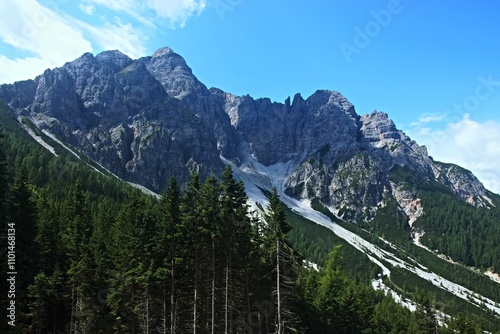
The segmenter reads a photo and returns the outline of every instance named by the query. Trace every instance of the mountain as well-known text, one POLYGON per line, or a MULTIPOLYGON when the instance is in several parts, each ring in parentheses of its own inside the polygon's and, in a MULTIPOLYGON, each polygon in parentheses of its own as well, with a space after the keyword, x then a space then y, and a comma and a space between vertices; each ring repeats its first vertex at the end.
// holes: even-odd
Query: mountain
POLYGON ((191 172, 199 172, 202 178, 220 174, 226 165, 231 165, 236 176, 243 180, 253 209, 259 211, 267 204, 266 192, 276 187, 284 203, 303 217, 326 227, 358 250, 365 253, 389 276, 402 268, 430 283, 440 282, 440 288, 476 305, 486 304, 490 311, 500 313, 493 299, 499 295, 498 291, 470 297, 477 288, 471 281, 465 283, 446 272, 435 273, 453 261, 486 271, 499 272, 500 234, 500 197, 487 190, 471 172, 458 166, 433 160, 425 149, 398 129, 386 113, 377 111, 361 117, 346 98, 336 91, 319 90, 307 98, 297 94, 281 103, 265 98, 255 99, 249 96, 236 96, 216 88, 208 88, 198 80, 182 57, 168 47, 157 50, 152 56, 134 60, 118 51, 106 51, 95 56, 87 53, 59 68, 50 69, 33 79, 0 86, 0 97, 27 131, 50 150, 57 142, 83 160, 89 159, 95 168, 108 171, 120 178, 158 193, 164 191, 173 175, 185 186, 191 172), (436 257, 418 262, 413 257, 422 250, 427 254, 438 255, 450 261, 437 262, 436 257))
MULTIPOLYGON (((390 180, 389 173, 394 166, 408 167, 418 181, 436 180, 464 199, 477 206, 490 206, 489 193, 470 172, 456 168, 445 168, 428 156, 427 151, 398 130, 385 113, 377 112, 360 117, 350 102, 338 92, 320 90, 304 100, 299 93, 282 103, 272 102, 267 98, 255 99, 249 96, 235 96, 214 88, 209 90, 195 77, 183 58, 168 48, 162 48, 149 57, 133 60, 118 51, 107 51, 94 56, 88 53, 60 68, 49 70, 32 80, 0 86, 0 98, 10 106, 17 115, 29 118, 37 127, 58 137, 125 180, 141 184, 159 193, 165 188, 168 177, 175 174, 184 182, 192 171, 198 171, 204 176, 220 173, 223 167, 219 155, 238 164, 250 156, 263 165, 290 162, 293 167, 284 186, 286 193, 302 199, 316 197, 335 211, 342 209, 353 211, 351 219, 358 219, 364 214, 358 209, 367 207, 375 210, 388 191, 404 209, 410 210, 404 202, 396 184, 390 180)), ((416 195, 405 191, 406 199, 416 200, 416 195)))

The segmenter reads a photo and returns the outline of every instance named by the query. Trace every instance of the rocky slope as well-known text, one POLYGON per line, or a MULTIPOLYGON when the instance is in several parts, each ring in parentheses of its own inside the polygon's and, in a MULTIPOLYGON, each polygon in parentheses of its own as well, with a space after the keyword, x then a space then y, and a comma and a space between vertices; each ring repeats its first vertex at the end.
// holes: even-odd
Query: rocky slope
POLYGON ((491 206, 486 188, 469 172, 456 166, 435 162, 428 156, 427 151, 398 130, 385 113, 380 112, 359 116, 350 102, 336 91, 319 90, 305 100, 299 93, 282 103, 274 102, 267 98, 255 99, 249 96, 235 96, 215 88, 208 89, 195 77, 183 58, 168 48, 162 48, 149 57, 133 60, 118 51, 108 51, 94 56, 88 53, 60 68, 49 70, 32 80, 0 86, 0 98, 19 116, 27 117, 40 128, 57 136, 125 180, 143 185, 157 192, 164 190, 170 176, 176 176, 183 183, 191 172, 198 171, 203 176, 220 173, 224 161, 230 161, 236 166, 243 166, 249 158, 266 166, 283 163, 293 166, 283 180, 284 192, 298 199, 317 199, 336 214, 348 220, 370 220, 389 198, 394 198, 409 220, 415 220, 422 212, 414 185, 436 180, 465 200, 477 206, 491 206))

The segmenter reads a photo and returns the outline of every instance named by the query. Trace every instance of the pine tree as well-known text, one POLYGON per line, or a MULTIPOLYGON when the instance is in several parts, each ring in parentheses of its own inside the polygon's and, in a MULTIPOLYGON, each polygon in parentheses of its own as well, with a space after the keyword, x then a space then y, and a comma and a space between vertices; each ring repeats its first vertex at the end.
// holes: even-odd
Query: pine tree
POLYGON ((256 250, 260 247, 258 235, 251 225, 248 215, 247 198, 243 182, 235 180, 230 166, 228 165, 222 174, 221 191, 221 219, 223 243, 224 255, 224 317, 225 329, 228 333, 248 331, 252 328, 251 309, 251 289, 250 278, 253 269, 259 268, 259 256, 256 250))
POLYGON ((81 180, 79 178, 73 186, 70 196, 66 204, 65 211, 66 225, 62 234, 62 238, 64 242, 64 250, 69 262, 67 273, 71 285, 70 298, 71 308, 70 333, 77 333, 92 326, 91 307, 89 300, 92 296, 92 283, 91 279, 92 257, 91 250, 89 246, 92 233, 92 221, 83 189, 81 180))
POLYGON ((395 300, 390 295, 384 297, 383 300, 376 305, 371 320, 371 325, 374 333, 378 334, 395 333, 403 333, 407 331, 411 315, 409 310, 397 304, 395 300))
POLYGON ((423 292, 417 291, 415 297, 415 301, 417 304, 417 308, 415 312, 413 312, 412 317, 408 330, 409 333, 414 334, 431 334, 436 333, 438 326, 436 312, 433 306, 434 302, 433 303, 434 297, 428 294, 424 294, 423 292))
MULTIPOLYGON (((6 219, 6 215, 4 206, 5 206, 7 198, 7 191, 9 187, 8 184, 9 183, 8 176, 8 165, 4 149, 4 136, 2 127, 0 125, 0 220, 5 223, 6 219)), ((4 226, 1 226, 3 231, 4 226)))
POLYGON ((206 332, 215 333, 218 326, 219 318, 219 304, 217 299, 220 286, 220 281, 219 277, 220 269, 219 259, 222 255, 220 251, 222 240, 222 234, 220 222, 220 196, 221 190, 216 178, 212 176, 207 179, 200 189, 200 206, 202 221, 202 234, 209 238, 204 242, 207 242, 206 253, 205 257, 211 265, 206 270, 211 274, 204 279, 210 282, 209 291, 208 295, 210 299, 210 305, 206 307, 205 311, 207 315, 204 322, 207 323, 205 330, 206 332))
POLYGON ((38 265, 38 271, 32 284, 28 289, 31 298, 30 305, 30 316, 37 328, 43 332, 51 329, 54 331, 58 326, 59 318, 65 318, 65 301, 61 292, 65 290, 63 283, 63 274, 62 269, 65 268, 65 258, 61 244, 60 211, 49 197, 47 188, 43 188, 38 191, 36 203, 38 214, 35 242, 38 253, 37 259, 38 265))
MULTIPOLYGON (((200 209, 200 192, 201 184, 198 174, 193 174, 187 186, 187 188, 182 198, 181 207, 182 232, 187 241, 184 245, 186 253, 184 257, 184 268, 186 268, 187 277, 191 276, 193 280, 189 280, 191 284, 190 291, 192 297, 191 302, 186 304, 191 306, 191 318, 190 325, 193 334, 196 334, 199 328, 199 323, 200 311, 199 307, 200 299, 200 273, 201 257, 203 249, 202 239, 203 239, 201 224, 202 220, 200 209)), ((182 326, 188 327, 189 319, 184 319, 182 326)))
POLYGON ((163 195, 158 204, 157 215, 157 227, 158 231, 155 243, 155 256, 158 262, 156 270, 155 276, 162 284, 162 329, 163 333, 175 333, 176 329, 177 306, 176 302, 177 298, 176 285, 177 276, 176 269, 176 262, 179 254, 177 238, 180 238, 180 204, 181 196, 178 184, 176 179, 172 177, 169 181, 169 185, 167 190, 163 195), (169 298, 167 295, 167 287, 169 291, 169 298), (167 298, 170 300, 167 304, 167 298))
POLYGON ((61 267, 64 261, 63 258, 63 250, 60 241, 61 230, 60 221, 60 213, 53 202, 49 198, 48 191, 45 187, 38 191, 38 198, 36 203, 38 214, 35 242, 39 251, 38 262, 39 271, 49 275, 55 270, 58 265, 61 267))
POLYGON ((228 164, 222 175, 222 192, 221 209, 223 237, 225 241, 224 250, 225 248, 224 271, 224 334, 233 332, 233 299, 232 290, 233 286, 232 278, 234 249, 236 225, 236 211, 239 204, 236 200, 236 184, 232 174, 231 168, 228 164))
POLYGON ((464 315, 463 313, 459 313, 449 324, 449 333, 472 334, 479 334, 484 332, 481 328, 481 325, 470 316, 468 315, 464 315))
POLYGON ((7 220, 9 229, 15 230, 15 244, 16 258, 14 271, 17 271, 16 282, 16 291, 17 309, 21 316, 18 321, 22 327, 25 322, 21 315, 28 313, 28 305, 27 290, 37 272, 37 263, 36 265, 37 252, 35 240, 36 232, 37 211, 34 199, 33 187, 29 182, 28 172, 26 166, 22 165, 17 171, 16 176, 10 190, 10 196, 8 202, 8 218, 7 220))
POLYGON ((109 291, 109 282, 111 278, 111 269, 113 265, 111 257, 111 241, 109 237, 111 234, 111 224, 117 214, 109 201, 104 201, 99 203, 96 216, 93 220, 92 234, 89 243, 89 249, 88 251, 91 271, 89 279, 90 286, 88 292, 90 296, 89 304, 91 313, 88 316, 88 321, 91 325, 90 332, 95 333, 107 333, 108 327, 111 322, 108 315, 112 313, 106 300, 106 296, 109 291))
POLYGON ((319 281, 317 294, 315 304, 321 315, 321 322, 330 333, 343 327, 341 301, 342 294, 349 284, 347 277, 342 273, 342 255, 340 247, 335 247, 330 254, 323 270, 321 271, 319 281))
POLYGON ((268 227, 268 244, 274 259, 274 272, 275 278, 274 291, 274 295, 276 299, 276 319, 275 323, 276 333, 284 333, 289 330, 293 330, 296 319, 292 309, 292 302, 293 298, 292 289, 294 268, 295 256, 292 249, 285 238, 286 234, 292 229, 286 222, 286 215, 276 189, 274 187, 270 200, 265 217, 268 227))
POLYGON ((149 205, 144 196, 139 193, 135 193, 123 207, 116 221, 111 230, 112 236, 113 262, 115 266, 113 275, 110 281, 111 287, 108 299, 111 311, 115 318, 115 330, 119 332, 135 332, 149 328, 152 322, 150 310, 151 296, 150 288, 153 274, 152 269, 152 256, 153 226, 149 211, 149 205))

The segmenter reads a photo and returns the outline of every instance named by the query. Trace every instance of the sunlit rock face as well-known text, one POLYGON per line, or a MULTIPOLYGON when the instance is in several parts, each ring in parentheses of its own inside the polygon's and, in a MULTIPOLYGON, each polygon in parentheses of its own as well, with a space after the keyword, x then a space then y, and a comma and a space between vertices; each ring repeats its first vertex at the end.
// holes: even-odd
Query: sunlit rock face
POLYGON ((281 103, 265 98, 255 99, 249 96, 236 96, 216 88, 208 88, 197 79, 182 57, 166 46, 150 56, 134 60, 118 51, 106 51, 95 56, 87 53, 61 67, 46 71, 35 79, 0 86, 0 97, 19 116, 28 117, 41 129, 52 133, 125 180, 143 185, 157 192, 165 190, 169 177, 176 176, 183 184, 192 172, 199 172, 202 177, 220 173, 223 168, 221 156, 238 166, 250 158, 265 165, 289 162, 293 167, 282 182, 286 193, 298 199, 316 200, 348 220, 370 220, 379 208, 392 198, 411 220, 422 213, 415 185, 436 180, 473 205, 489 206, 488 192, 472 173, 456 166, 433 161, 428 155, 427 150, 410 139, 382 111, 359 116, 350 102, 337 91, 319 90, 307 98, 297 94, 281 103))

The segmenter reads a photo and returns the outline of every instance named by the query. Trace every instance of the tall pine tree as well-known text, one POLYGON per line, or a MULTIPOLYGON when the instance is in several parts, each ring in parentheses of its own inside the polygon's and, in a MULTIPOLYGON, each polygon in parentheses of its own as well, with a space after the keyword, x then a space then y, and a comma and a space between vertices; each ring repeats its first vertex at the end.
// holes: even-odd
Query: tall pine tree
POLYGON ((270 251, 274 274, 275 279, 273 292, 276 300, 275 327, 276 334, 281 334, 295 329, 296 318, 293 312, 293 281, 295 256, 291 247, 285 238, 287 233, 292 229, 286 221, 286 215, 276 189, 274 187, 269 203, 265 219, 268 225, 267 230, 267 243, 270 251))
POLYGON ((157 232, 155 237, 154 254, 156 260, 155 277, 160 283, 161 289, 162 300, 161 304, 162 314, 161 328, 163 333, 176 333, 177 303, 178 303, 177 290, 177 282, 178 278, 176 261, 177 263, 180 255, 179 248, 181 235, 180 226, 180 206, 181 196, 178 184, 176 178, 171 178, 166 192, 164 193, 157 206, 156 225, 157 223, 157 232))
MULTIPOLYGON (((0 220, 5 223, 6 219, 5 206, 6 203, 8 186, 8 165, 5 153, 4 144, 4 136, 2 127, 0 125, 0 220)), ((2 223, 2 231, 4 227, 2 223)))

